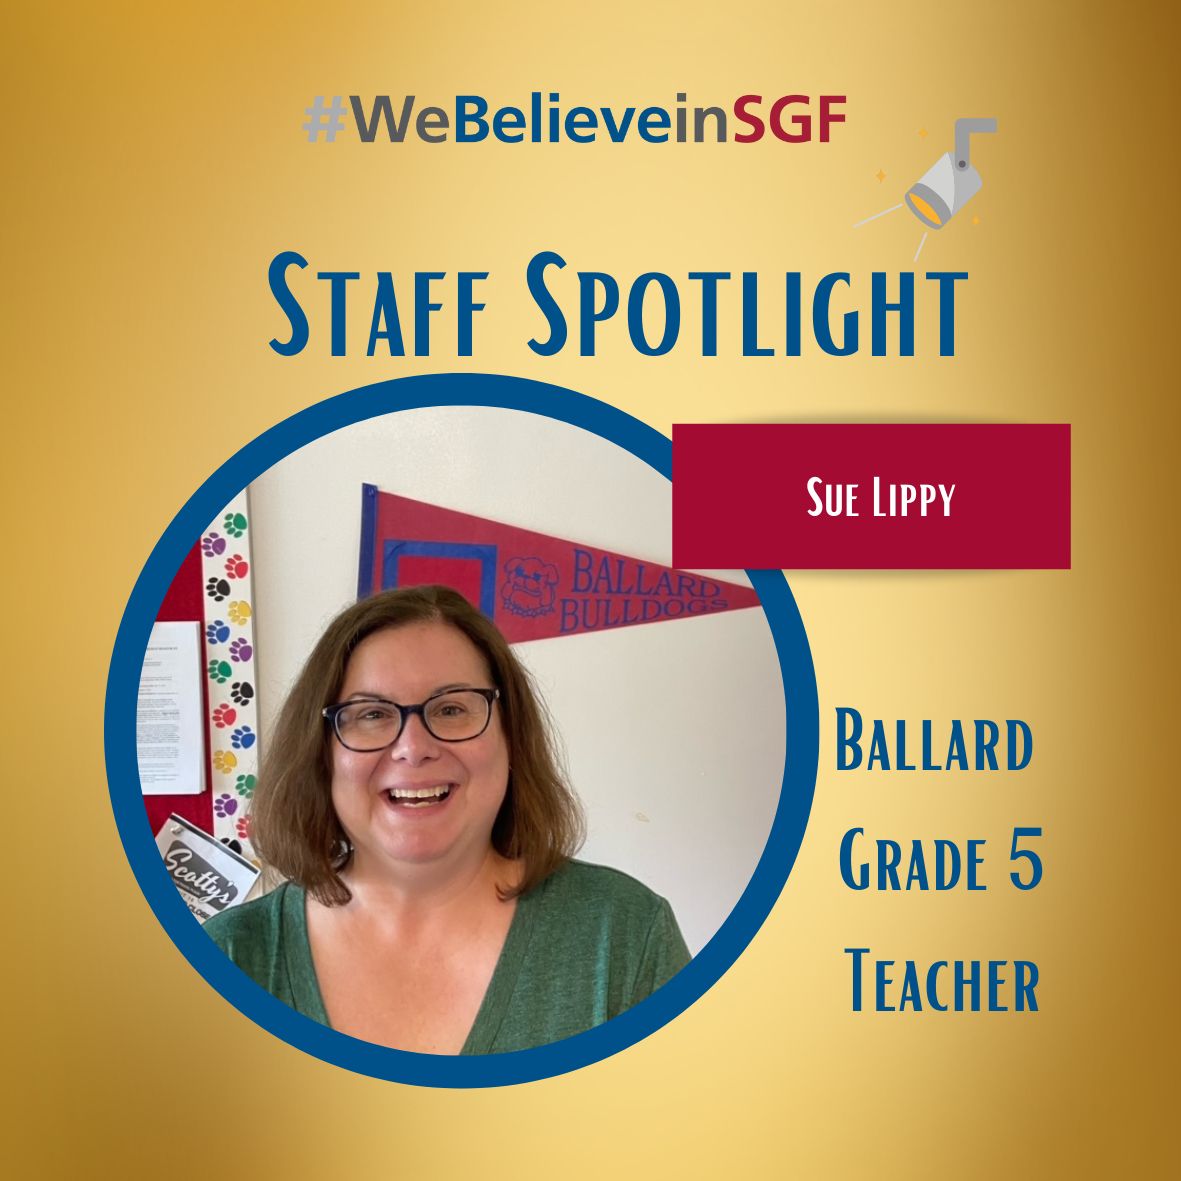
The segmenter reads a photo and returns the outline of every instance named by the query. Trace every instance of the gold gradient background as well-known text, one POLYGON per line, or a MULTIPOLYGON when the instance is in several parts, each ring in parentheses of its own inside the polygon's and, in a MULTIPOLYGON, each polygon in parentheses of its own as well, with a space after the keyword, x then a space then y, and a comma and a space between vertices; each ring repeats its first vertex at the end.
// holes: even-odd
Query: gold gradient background
POLYGON ((1177 1158, 1166 1127, 1176 1116, 1175 888, 1176 694, 1175 364, 1176 22, 1164 6, 607 3, 595 5, 206 5, 179 12, 123 3, 14 10, 5 17, 5 483, 8 781, 5 1153, 23 1176, 146 1175, 172 1161, 217 1176, 747 1177, 1161 1176, 1177 1158), (499 1091, 445 1092, 381 1083, 308 1058, 242 1018, 189 968, 149 911, 121 851, 105 788, 101 715, 107 663, 122 608, 145 558, 178 508, 217 465, 268 426, 326 396, 391 376, 457 370, 503 372, 563 384, 611 402, 667 433, 675 420, 978 420, 1073 423, 1073 571, 792 575, 812 645, 822 706, 821 765, 813 813, 795 871, 765 927, 723 981, 669 1027, 617 1057, 565 1077, 499 1091), (853 222, 892 203, 950 144, 959 115, 996 115, 1001 132, 973 146, 985 186, 966 213, 928 240, 917 269, 961 269, 957 359, 933 357, 933 306, 920 307, 915 358, 740 358, 729 311, 718 359, 697 357, 693 334, 667 359, 639 357, 616 329, 595 359, 534 357, 524 342, 542 327, 524 293, 523 266, 541 248, 619 276, 703 269, 855 273, 865 308, 870 270, 908 271, 920 229, 904 211, 853 232, 853 222), (827 146, 504 146, 307 144, 298 127, 314 94, 417 94, 423 104, 470 92, 507 104, 555 88, 567 104, 719 103, 746 93, 846 93, 848 119, 827 146), (301 358, 278 358, 265 343, 286 327, 265 286, 269 259, 295 248, 317 269, 490 269, 473 359, 455 360, 452 335, 418 360, 328 356, 323 332, 301 358), (834 775, 831 716, 839 703, 879 718, 1024 717, 1035 732, 1034 764, 1019 776, 834 775), (893 958, 1033 958, 1041 967, 1039 1015, 852 1015, 845 945, 893 958), (839 836, 854 823, 884 837, 988 837, 987 894, 872 896, 845 891, 836 869, 839 836), (1001 862, 1013 824, 1044 826, 1045 883, 1027 896, 1008 889, 1001 862), (73 740, 52 737, 64 715, 73 740))

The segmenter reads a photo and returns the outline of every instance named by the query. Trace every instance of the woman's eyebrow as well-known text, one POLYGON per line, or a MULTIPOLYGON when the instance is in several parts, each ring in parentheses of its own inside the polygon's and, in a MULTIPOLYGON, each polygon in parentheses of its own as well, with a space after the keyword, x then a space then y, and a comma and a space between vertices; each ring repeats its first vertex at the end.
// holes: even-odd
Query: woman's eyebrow
MULTIPOLYGON (((392 704, 398 704, 391 699, 378 693, 362 690, 358 690, 341 700, 346 701, 374 701, 392 704)), ((427 698, 453 691, 474 688, 474 682, 454 682, 443 685, 432 690, 427 698)))

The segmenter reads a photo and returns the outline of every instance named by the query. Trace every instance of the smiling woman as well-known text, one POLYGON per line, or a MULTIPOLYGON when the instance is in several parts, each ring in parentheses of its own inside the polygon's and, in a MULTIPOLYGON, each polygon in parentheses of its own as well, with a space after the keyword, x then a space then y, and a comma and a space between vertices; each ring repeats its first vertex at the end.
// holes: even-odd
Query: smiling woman
POLYGON ((321 638, 288 697, 261 772, 254 810, 254 844, 266 862, 289 880, 277 891, 210 921, 204 928, 237 965, 268 991, 309 1017, 369 1042, 426 1053, 495 1053, 547 1044, 600 1024, 649 996, 689 960, 669 904, 624 873, 571 860, 583 832, 579 806, 558 770, 546 715, 524 670, 495 626, 456 592, 440 586, 386 591, 343 611, 321 638))

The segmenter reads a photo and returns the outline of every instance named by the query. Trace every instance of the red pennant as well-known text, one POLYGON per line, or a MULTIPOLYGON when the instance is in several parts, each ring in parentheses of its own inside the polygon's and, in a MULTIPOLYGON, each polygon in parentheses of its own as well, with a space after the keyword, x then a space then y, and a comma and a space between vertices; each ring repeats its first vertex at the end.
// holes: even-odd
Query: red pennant
POLYGON ((358 597, 393 587, 440 583, 457 589, 496 623, 510 643, 686 618, 760 605, 752 589, 387 493, 364 484, 358 597))

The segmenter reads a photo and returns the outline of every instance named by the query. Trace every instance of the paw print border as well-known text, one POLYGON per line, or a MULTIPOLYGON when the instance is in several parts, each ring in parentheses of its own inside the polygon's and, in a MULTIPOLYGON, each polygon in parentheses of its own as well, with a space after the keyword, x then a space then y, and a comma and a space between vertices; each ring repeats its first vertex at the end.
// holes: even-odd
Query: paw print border
POLYGON ((258 734, 257 701, 252 683, 256 681, 253 662, 255 647, 250 513, 245 489, 220 512, 202 535, 202 573, 207 592, 204 602, 204 624, 215 629, 218 643, 212 651, 206 637, 207 659, 233 659, 233 677, 209 683, 209 712, 206 719, 212 763, 213 835, 218 839, 239 844, 243 856, 257 863, 254 851, 247 837, 250 797, 258 768, 259 746, 253 737, 258 734), (232 549, 236 572, 228 583, 228 594, 219 593, 227 587, 227 557, 232 549), (248 795, 239 790, 244 783, 251 785, 248 795), (242 745, 242 732, 251 736, 249 743, 242 745))

